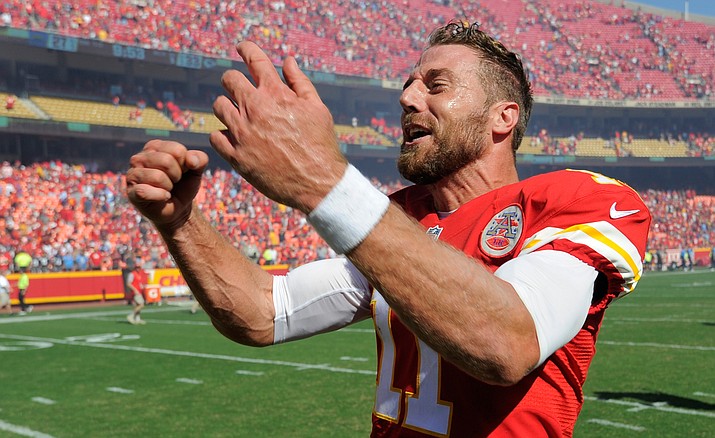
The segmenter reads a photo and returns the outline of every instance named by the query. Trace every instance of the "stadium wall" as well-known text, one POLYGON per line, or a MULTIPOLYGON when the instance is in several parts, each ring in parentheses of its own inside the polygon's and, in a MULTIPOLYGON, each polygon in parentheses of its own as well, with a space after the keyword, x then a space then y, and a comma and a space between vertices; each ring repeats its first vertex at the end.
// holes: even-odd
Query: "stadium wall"
MULTIPOLYGON (((124 300, 126 299, 121 270, 67 272, 47 273, 29 273, 30 283, 26 296, 26 304, 40 304, 124 300)), ((152 269, 146 271, 148 280, 145 290, 145 297, 149 303, 170 297, 187 296, 191 293, 179 270, 174 269, 152 269)), ((20 274, 11 274, 7 276, 11 286, 11 302, 15 305, 19 304, 17 297, 17 281, 20 274)), ((261 268, 275 275, 285 275, 288 271, 288 265, 269 265, 261 268)))

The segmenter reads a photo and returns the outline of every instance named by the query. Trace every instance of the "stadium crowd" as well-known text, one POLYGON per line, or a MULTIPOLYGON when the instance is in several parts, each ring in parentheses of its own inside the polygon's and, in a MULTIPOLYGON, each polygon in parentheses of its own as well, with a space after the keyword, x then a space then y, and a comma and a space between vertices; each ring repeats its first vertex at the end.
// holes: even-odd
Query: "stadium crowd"
POLYGON ((237 58, 232 48, 238 40, 251 39, 263 46, 277 64, 287 55, 295 55, 301 67, 310 70, 387 79, 403 79, 417 57, 427 28, 433 23, 464 16, 477 17, 485 29, 522 53, 537 94, 600 99, 689 99, 712 98, 715 78, 715 26, 658 15, 593 1, 559 0, 535 0, 494 4, 486 2, 427 0, 404 2, 306 0, 192 1, 187 0, 142 2, 124 1, 112 2, 41 0, 7 0, 0 3, 0 26, 56 32, 78 37, 164 50, 185 51, 226 58, 237 58))
MULTIPOLYGON (((82 166, 53 161, 24 166, 18 163, 3 162, 0 169, 0 270, 8 269, 16 252, 25 251, 33 257, 32 272, 120 269, 129 255, 140 256, 148 268, 172 267, 173 263, 157 233, 128 202, 124 196, 123 175, 109 172, 95 174, 82 166)), ((198 202, 213 223, 251 259, 260 264, 284 264, 295 266, 306 262, 336 256, 308 224, 302 213, 268 200, 233 171, 217 169, 207 172, 198 202)), ((681 191, 648 190, 640 193, 654 216, 647 248, 657 250, 676 248, 711 247, 715 244, 715 196, 702 196, 691 190, 681 191)), ((373 178, 372 183, 388 194, 404 186, 400 182, 383 183, 373 178)))
MULTIPOLYGON (((8 269, 15 253, 25 251, 33 257, 33 272, 119 269, 129 255, 141 257, 147 268, 171 267, 172 262, 158 234, 127 201, 124 195, 123 175, 115 173, 92 173, 83 166, 54 161, 27 165, 4 162, 0 167, 0 269, 8 269)), ((217 169, 207 173, 198 201, 212 222, 234 242, 248 257, 261 264, 287 264, 292 266, 310 261, 335 256, 332 251, 313 230, 299 211, 271 202, 243 180, 235 172, 217 169)), ((386 194, 402 187, 400 182, 384 184, 373 180, 386 194)))

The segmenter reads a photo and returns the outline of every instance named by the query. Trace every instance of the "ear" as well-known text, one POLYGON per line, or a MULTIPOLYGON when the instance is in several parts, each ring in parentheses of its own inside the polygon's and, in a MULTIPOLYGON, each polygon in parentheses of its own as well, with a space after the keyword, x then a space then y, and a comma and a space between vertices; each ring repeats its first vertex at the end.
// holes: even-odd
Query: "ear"
POLYGON ((493 107, 492 120, 492 129, 493 133, 500 136, 504 136, 509 134, 512 132, 519 120, 519 107, 517 103, 513 102, 500 102, 493 107))

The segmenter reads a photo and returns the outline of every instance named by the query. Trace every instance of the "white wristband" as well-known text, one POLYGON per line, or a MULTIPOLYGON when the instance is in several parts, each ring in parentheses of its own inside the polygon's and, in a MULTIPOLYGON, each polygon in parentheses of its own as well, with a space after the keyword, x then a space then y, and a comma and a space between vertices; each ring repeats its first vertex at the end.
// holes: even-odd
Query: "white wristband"
POLYGON ((357 246, 364 240, 385 214, 390 204, 389 198, 375 187, 353 165, 348 165, 345 173, 340 181, 319 204, 316 208, 309 213, 308 220, 327 243, 339 254, 345 254, 357 246))

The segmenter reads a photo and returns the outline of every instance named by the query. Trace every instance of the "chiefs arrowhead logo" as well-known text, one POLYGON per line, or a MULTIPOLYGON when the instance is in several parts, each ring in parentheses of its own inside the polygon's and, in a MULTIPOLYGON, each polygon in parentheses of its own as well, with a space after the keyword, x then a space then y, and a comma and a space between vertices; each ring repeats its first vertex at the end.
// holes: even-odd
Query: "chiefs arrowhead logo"
POLYGON ((521 236, 523 228, 523 212, 519 205, 514 204, 505 208, 493 216, 488 225, 482 233, 480 243, 482 251, 486 254, 492 257, 501 257, 510 253, 515 247, 521 236))

